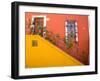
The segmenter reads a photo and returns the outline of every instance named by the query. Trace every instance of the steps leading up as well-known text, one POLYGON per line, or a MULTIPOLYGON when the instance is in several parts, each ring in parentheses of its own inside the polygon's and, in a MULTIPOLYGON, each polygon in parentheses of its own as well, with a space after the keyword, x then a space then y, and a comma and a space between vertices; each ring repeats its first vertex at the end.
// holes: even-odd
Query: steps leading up
POLYGON ((53 67, 68 66, 76 66, 83 65, 83 64, 79 62, 79 61, 72 57, 68 54, 63 51, 54 45, 52 44, 51 43, 40 36, 38 35, 26 35, 26 68, 30 68, 43 67, 53 67), (37 46, 32 46, 32 41, 35 41, 33 40, 37 41, 37 46))

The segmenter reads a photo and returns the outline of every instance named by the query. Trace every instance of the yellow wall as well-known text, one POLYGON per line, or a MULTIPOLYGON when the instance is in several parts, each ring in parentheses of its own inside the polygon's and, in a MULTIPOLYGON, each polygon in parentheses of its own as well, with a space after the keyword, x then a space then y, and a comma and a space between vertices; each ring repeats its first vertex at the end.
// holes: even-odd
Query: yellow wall
POLYGON ((78 61, 77 60, 70 56, 66 53, 61 50, 52 44, 48 41, 44 39, 38 35, 26 35, 26 68, 30 68, 41 67, 49 67, 64 66, 69 66, 84 65, 78 61), (32 40, 37 40, 38 44, 38 46, 32 46, 32 40))

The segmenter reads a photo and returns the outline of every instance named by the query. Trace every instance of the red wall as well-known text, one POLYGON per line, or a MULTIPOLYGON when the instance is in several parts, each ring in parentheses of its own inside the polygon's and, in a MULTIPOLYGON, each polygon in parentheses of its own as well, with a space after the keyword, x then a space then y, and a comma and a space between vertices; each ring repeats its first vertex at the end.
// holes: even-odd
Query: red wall
MULTIPOLYGON (((48 13, 50 14, 46 13, 33 13, 29 12, 31 13, 27 12, 25 15, 26 19, 28 20, 32 18, 32 16, 37 15, 46 15, 47 18, 49 18, 49 21, 47 21, 47 27, 46 25, 47 29, 48 30, 49 30, 56 34, 61 34, 59 35, 63 38, 65 35, 65 21, 68 20, 76 20, 78 24, 78 32, 79 46, 80 50, 86 51, 84 52, 87 54, 89 54, 89 31, 88 27, 89 29, 88 24, 88 16, 78 15, 64 14, 52 14, 48 13)), ((27 21, 26 24, 28 23, 27 21)))

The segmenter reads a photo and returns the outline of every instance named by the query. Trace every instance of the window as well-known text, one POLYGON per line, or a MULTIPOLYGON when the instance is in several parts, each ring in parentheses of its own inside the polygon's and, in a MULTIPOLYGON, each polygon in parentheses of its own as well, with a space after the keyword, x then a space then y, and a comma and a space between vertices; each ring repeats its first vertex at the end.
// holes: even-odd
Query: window
POLYGON ((74 20, 67 20, 65 23, 65 28, 66 32, 65 30, 66 39, 69 40, 71 39, 75 41, 76 42, 78 42, 78 33, 77 22, 74 20))

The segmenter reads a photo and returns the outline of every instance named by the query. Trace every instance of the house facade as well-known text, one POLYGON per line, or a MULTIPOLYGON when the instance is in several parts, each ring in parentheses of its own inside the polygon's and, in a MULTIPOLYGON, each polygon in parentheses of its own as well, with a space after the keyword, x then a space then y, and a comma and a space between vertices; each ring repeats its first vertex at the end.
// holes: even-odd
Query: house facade
POLYGON ((45 39, 46 36, 48 36, 54 44, 58 47, 64 51, 69 53, 70 55, 74 57, 80 61, 84 64, 89 64, 89 26, 88 15, 82 15, 68 14, 64 14, 48 13, 42 13, 26 12, 25 15, 25 22, 26 34, 29 35, 33 34, 33 35, 38 33, 42 35, 45 39), (71 48, 71 43, 65 44, 69 41, 72 41, 72 46, 71 48), (48 35, 46 35, 46 33, 47 30, 49 32, 48 35), (64 47, 67 45, 69 45, 69 47, 64 47), (46 31, 45 30, 44 32, 44 27, 45 29, 46 31), (42 26, 43 28, 41 28, 42 26))

